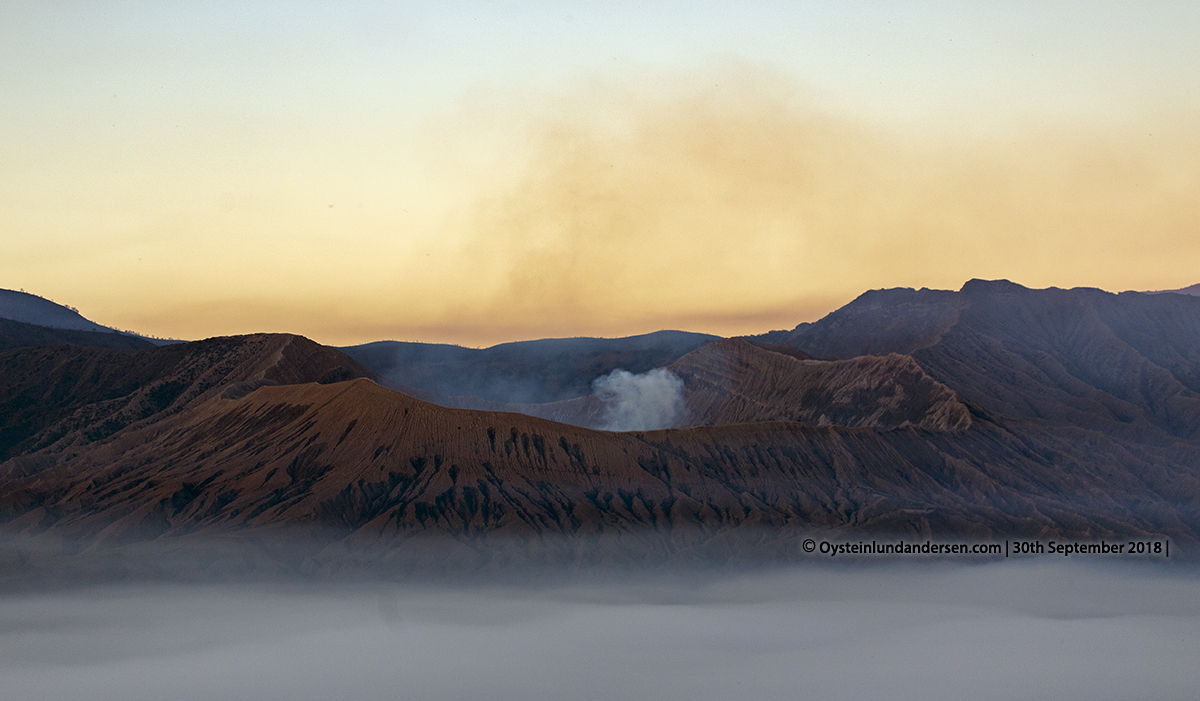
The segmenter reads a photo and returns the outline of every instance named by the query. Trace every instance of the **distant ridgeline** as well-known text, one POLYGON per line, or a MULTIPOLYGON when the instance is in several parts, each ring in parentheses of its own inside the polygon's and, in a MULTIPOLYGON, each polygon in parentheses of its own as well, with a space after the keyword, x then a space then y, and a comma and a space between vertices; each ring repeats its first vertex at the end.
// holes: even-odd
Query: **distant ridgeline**
POLYGON ((1146 294, 1182 294, 1194 296, 1200 296, 1200 283, 1198 283, 1187 287, 1175 290, 1151 291, 1146 294))
POLYGON ((53 345, 59 343, 65 344, 120 348, 134 348, 175 343, 180 341, 145 337, 126 331, 121 331, 95 323, 85 318, 75 309, 26 292, 0 289, 0 349, 32 345, 53 345), (5 322, 41 327, 40 330, 5 322))
POLYGON ((469 397, 492 402, 533 403, 550 402, 584 396, 590 393, 592 380, 619 368, 634 373, 641 373, 669 364, 685 354, 720 338, 712 335, 675 331, 660 331, 655 333, 616 339, 594 338, 546 339, 503 344, 484 349, 465 348, 461 346, 384 341, 343 348, 346 353, 374 370, 394 385, 417 389, 443 397, 469 397))
POLYGON ((871 291, 816 322, 741 340, 665 331, 627 339, 559 339, 474 349, 388 342, 337 350, 291 335, 264 334, 131 349, 46 338, 66 330, 7 321, 31 343, 0 352, 0 558, 10 572, 68 572, 73 576, 194 576, 283 571, 328 577, 365 568, 394 575, 453 569, 685 562, 774 562, 805 560, 804 538, 878 537, 965 542, 1018 538, 1171 540, 1173 557, 1194 557, 1200 541, 1200 297, 1185 294, 1109 293, 1093 289, 1033 290, 1005 281, 970 281, 959 291, 899 289, 871 291), (664 430, 599 431, 640 400, 674 412, 664 430))
POLYGON ((84 318, 75 309, 23 291, 0 290, 0 318, 47 327, 80 331, 103 332, 114 332, 115 330, 92 322, 84 318))

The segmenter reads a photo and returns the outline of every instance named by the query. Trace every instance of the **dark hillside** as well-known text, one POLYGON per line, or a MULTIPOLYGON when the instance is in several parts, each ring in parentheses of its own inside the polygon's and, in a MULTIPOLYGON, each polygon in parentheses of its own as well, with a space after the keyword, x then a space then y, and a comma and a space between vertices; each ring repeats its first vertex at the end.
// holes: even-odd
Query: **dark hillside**
POLYGON ((887 290, 868 293, 820 321, 795 330, 787 342, 812 355, 832 354, 845 358, 889 352, 909 352, 925 371, 960 394, 964 399, 998 415, 1115 432, 1137 439, 1200 438, 1200 298, 1179 295, 1113 294, 1089 288, 1033 290, 1008 282, 971 280, 958 292, 923 290, 887 290))
POLYGON ((0 354, 0 460, 56 445, 59 451, 105 438, 125 428, 179 410, 221 391, 240 394, 262 385, 344 380, 375 375, 345 355, 294 335, 259 335, 223 338, 137 350, 121 350, 66 346, 23 348, 0 354))
POLYGON ((0 352, 17 348, 42 346, 69 345, 103 348, 124 349, 136 349, 155 347, 153 343, 139 337, 108 331, 101 332, 72 330, 47 327, 0 318, 0 352))

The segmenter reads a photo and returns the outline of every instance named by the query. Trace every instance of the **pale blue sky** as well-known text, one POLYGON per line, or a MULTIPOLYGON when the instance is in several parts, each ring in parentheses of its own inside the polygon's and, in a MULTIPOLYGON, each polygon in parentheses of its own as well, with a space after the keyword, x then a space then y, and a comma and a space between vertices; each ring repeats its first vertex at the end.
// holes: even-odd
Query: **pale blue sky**
MULTIPOLYGON (((1035 284, 1092 284, 1119 288, 1189 284, 1200 250, 1188 245, 1196 218, 1182 208, 1198 184, 1185 156, 1198 147, 1193 120, 1200 108, 1200 4, 1107 2, 609 2, 401 3, 379 2, 10 2, 0 7, 0 284, 21 287, 73 304, 103 322, 188 337, 267 328, 303 332, 334 343, 386 335, 482 343, 538 334, 621 333, 690 324, 728 334, 812 317, 867 287, 901 284, 947 285, 974 275, 1004 275, 1035 284), (864 172, 900 183, 934 170, 941 185, 846 204, 818 221, 802 210, 771 214, 770 236, 727 228, 728 242, 752 239, 745 249, 775 261, 729 263, 721 232, 687 235, 693 211, 712 208, 701 220, 743 220, 760 215, 698 200, 707 185, 653 204, 633 226, 651 226, 629 248, 630 268, 600 248, 563 243, 560 214, 531 214, 523 201, 555 197, 541 178, 567 123, 577 144, 590 119, 616 119, 642 135, 659 128, 689 99, 704 107, 744 103, 745 115, 718 114, 700 130, 755 129, 751 109, 767 110, 762 120, 842 119, 851 143, 888 142, 865 171, 827 173, 841 193, 867 188, 864 172), (1045 259, 1079 247, 1090 200, 1112 201, 1112 192, 1153 192, 1099 218, 1115 227, 1100 238, 1120 254, 1121 266, 1089 258, 1047 266, 1004 257, 1012 242, 987 227, 1030 197, 1007 191, 929 224, 930 213, 962 199, 945 184, 963 170, 1010 183, 1028 180, 1040 142, 1062 143, 1059 134, 1083 135, 1070 152, 1048 156, 1055 187, 1074 193, 1066 210, 1028 209, 1061 225, 1062 237, 1035 253, 1045 259), (521 318, 504 318, 516 296, 529 296, 535 261, 604 257, 608 269, 575 268, 577 279, 611 278, 613 266, 640 277, 680 237, 708 242, 686 257, 697 278, 664 277, 662 292, 626 298, 599 284, 562 282, 535 294, 572 300, 569 310, 517 300, 521 318), (943 251, 934 270, 887 268, 882 240, 943 251), (682 296, 680 288, 731 278, 737 304, 715 291, 682 296), (1004 164, 1004 140, 1019 144, 1022 165, 1004 164), (944 226, 959 238, 924 238, 914 232, 944 226), (1097 158, 1110 168, 1095 186, 1097 158), (921 212, 896 208, 917 198, 921 212), (888 210, 867 224, 859 214, 888 210)), ((677 168, 699 145, 649 146, 627 135, 605 148, 640 159, 672 152, 674 161, 629 165, 622 182, 677 168)), ((813 147, 793 144, 801 161, 813 147)))

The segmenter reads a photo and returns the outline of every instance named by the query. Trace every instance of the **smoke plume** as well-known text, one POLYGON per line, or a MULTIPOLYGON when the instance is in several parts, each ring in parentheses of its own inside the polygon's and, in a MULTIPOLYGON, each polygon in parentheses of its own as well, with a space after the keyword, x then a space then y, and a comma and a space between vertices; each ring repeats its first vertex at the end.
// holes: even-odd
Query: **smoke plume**
MULTIPOLYGON (((451 231, 465 243, 459 269, 438 274, 472 281, 459 287, 477 298, 458 307, 462 326, 495 328, 500 324, 538 324, 507 329, 508 338, 554 335, 625 335, 626 329, 689 328, 732 337, 818 318, 868 289, 897 286, 957 288, 968 278, 1010 279, 1032 287, 1085 285, 1117 290, 1188 285, 1200 257, 1200 215, 1194 205, 1200 190, 1200 141, 1191 127, 1196 117, 1166 113, 1124 125, 1035 118, 992 131, 883 122, 844 109, 791 80, 751 66, 665 76, 652 86, 620 78, 542 96, 539 113, 527 115, 498 98, 478 108, 488 115, 508 114, 507 130, 527 136, 502 162, 526 163, 524 169, 479 190, 451 231)), ((455 136, 470 128, 455 121, 455 136)))
POLYGON ((635 375, 627 371, 618 369, 593 381, 593 392, 606 406, 605 417, 602 429, 617 431, 651 430, 675 427, 683 414, 683 381, 667 369, 659 368, 643 374, 635 375))

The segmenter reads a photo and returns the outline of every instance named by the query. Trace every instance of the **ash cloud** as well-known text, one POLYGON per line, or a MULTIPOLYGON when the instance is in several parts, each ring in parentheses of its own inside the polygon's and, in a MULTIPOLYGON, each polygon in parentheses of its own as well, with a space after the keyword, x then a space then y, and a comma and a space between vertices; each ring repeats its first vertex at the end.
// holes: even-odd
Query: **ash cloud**
POLYGON ((593 381, 593 392, 606 406, 601 429, 616 431, 652 430, 677 427, 684 416, 683 381, 666 368, 658 368, 645 373, 636 375, 622 369, 618 369, 593 381))
MULTIPOLYGON (((462 261, 477 281, 461 286, 489 299, 465 308, 462 324, 482 326, 536 319, 547 334, 587 321, 594 327, 675 325, 686 319, 722 335, 742 335, 814 319, 870 288, 901 286, 955 287, 968 277, 1015 279, 1032 286, 1096 286, 1108 289, 1136 288, 1143 277, 1189 284, 1200 255, 1200 238, 1183 236, 1200 225, 1195 202, 1200 191, 1200 150, 1190 113, 1168 113, 1123 125, 1032 117, 1000 127, 941 122, 895 123, 846 110, 799 83, 751 65, 661 76, 652 85, 628 79, 600 80, 583 88, 541 95, 535 114, 505 108, 501 98, 481 103, 488 115, 509 114, 509 132, 526 137, 506 160, 528 165, 480 189, 455 233, 470 241, 462 261)), ((470 128, 465 115, 454 133, 470 128)))

